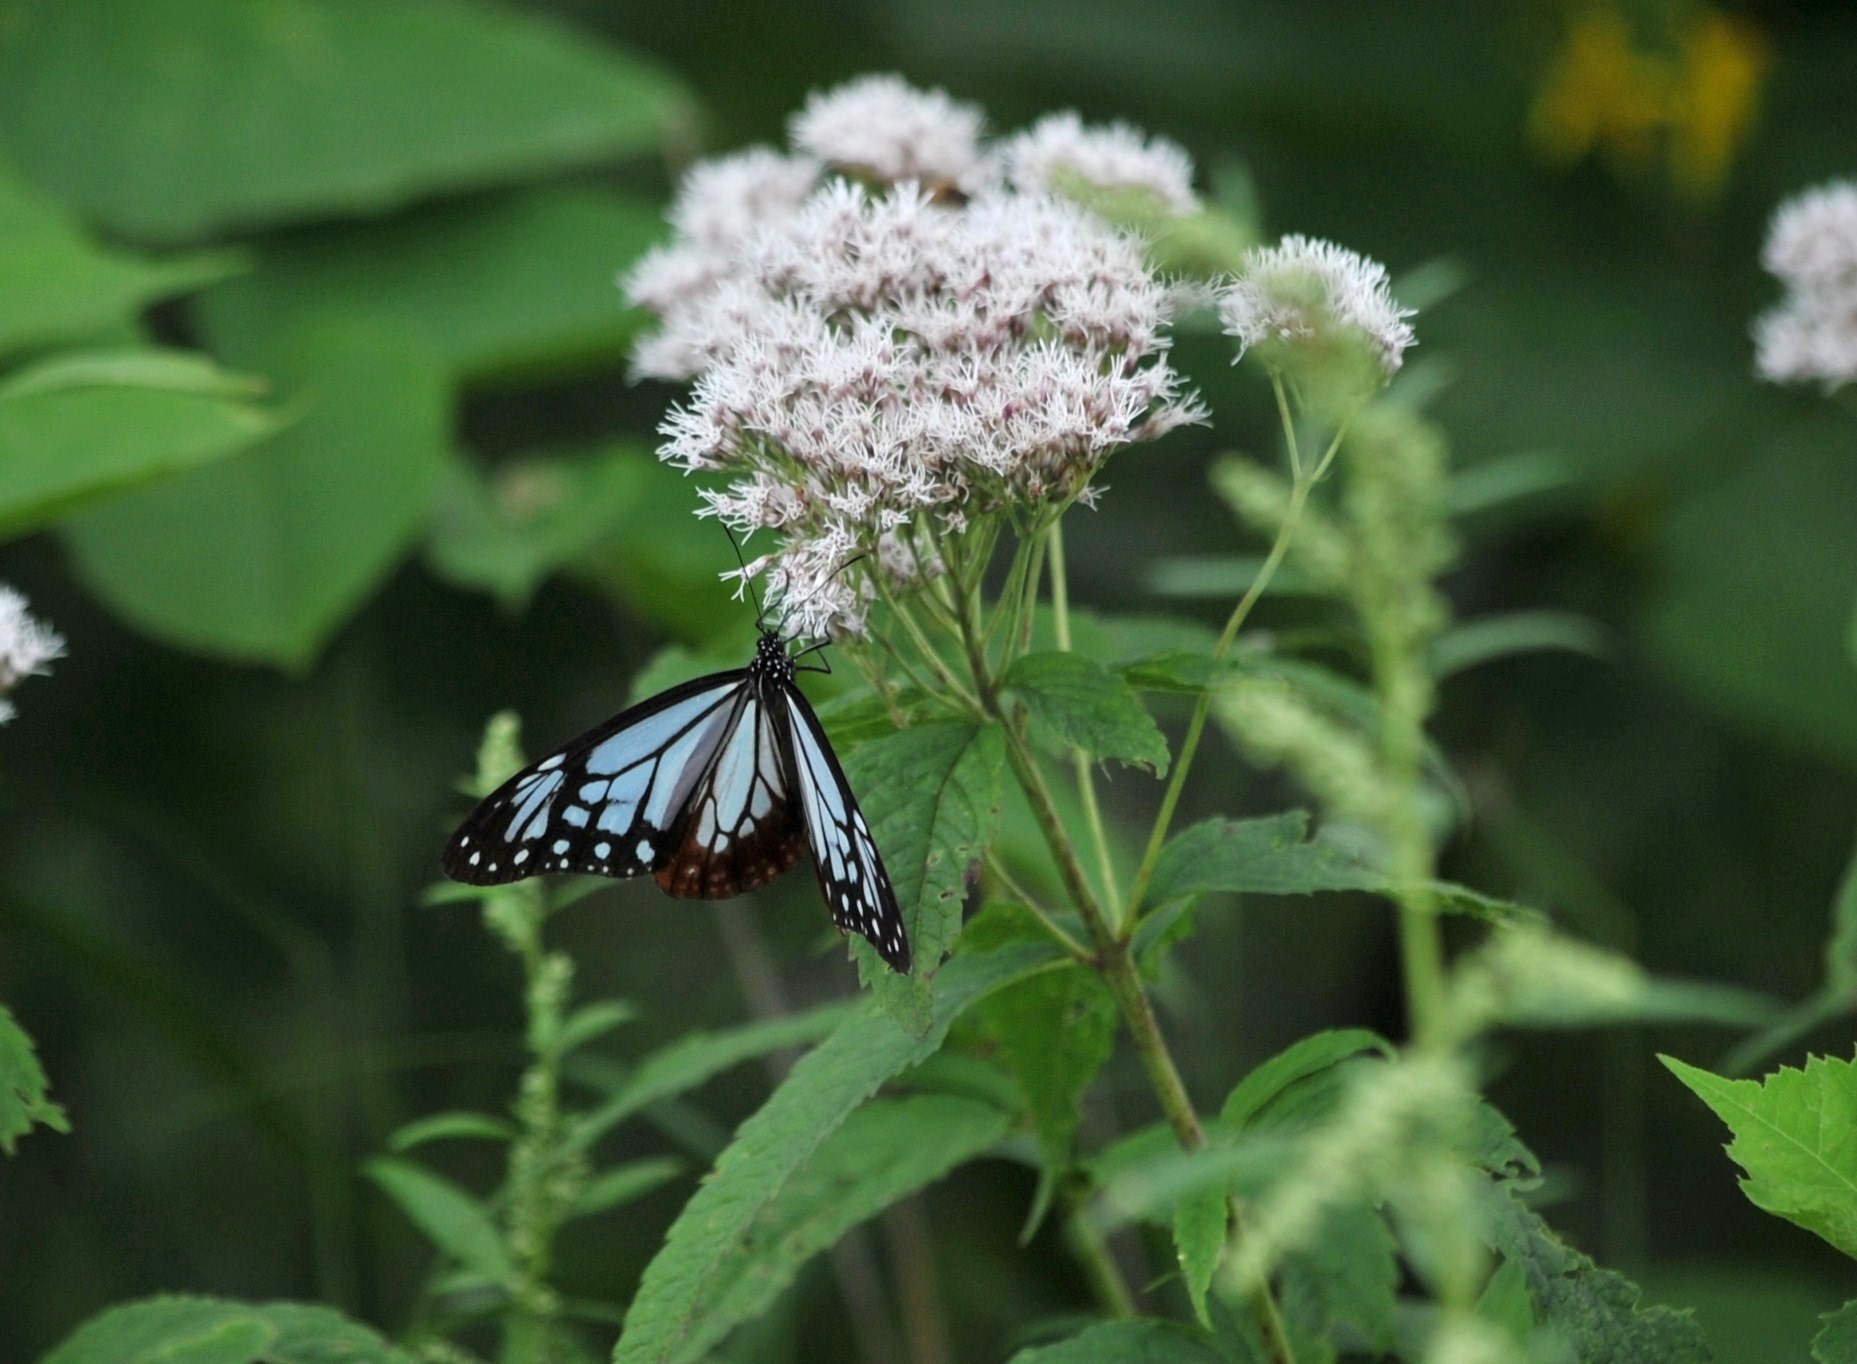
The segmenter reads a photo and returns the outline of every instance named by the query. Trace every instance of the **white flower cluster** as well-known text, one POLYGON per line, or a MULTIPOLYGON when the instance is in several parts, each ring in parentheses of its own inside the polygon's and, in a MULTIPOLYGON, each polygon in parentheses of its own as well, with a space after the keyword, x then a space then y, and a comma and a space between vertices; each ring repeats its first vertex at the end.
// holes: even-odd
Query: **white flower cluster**
POLYGON ((1088 500, 1090 478, 1114 449, 1204 417, 1169 363, 1167 327, 1176 296, 1148 267, 1143 243, 1046 189, 1042 179, 1061 162, 1079 176, 1113 173, 1123 183, 1165 183, 1189 199, 1190 168, 1177 148, 1159 147, 1164 178, 1139 168, 1140 137, 1125 128, 1102 135, 1117 155, 1086 156, 1093 135, 1076 124, 1068 153, 1049 130, 984 152, 978 110, 875 76, 812 99, 792 126, 800 156, 761 149, 706 163, 687 177, 671 215, 677 236, 641 262, 624 283, 633 300, 661 316, 663 327, 634 353, 638 374, 695 382, 689 398, 666 417, 662 457, 683 469, 728 475, 726 490, 705 492, 710 512, 744 535, 769 529, 781 547, 751 564, 800 630, 819 635, 863 632, 867 592, 842 571, 857 555, 899 587, 939 568, 935 539, 999 508, 1088 500), (857 172, 858 180, 833 175, 822 163, 857 172))
POLYGON ((1199 201, 1192 187, 1194 166, 1185 150, 1164 138, 1149 138, 1123 122, 1100 127, 1085 126, 1073 111, 1051 115, 1001 145, 995 158, 1007 181, 1019 191, 1064 193, 1072 182, 1101 190, 1149 192, 1169 211, 1183 215, 1198 211, 1199 201))
POLYGON ((1756 322, 1757 370, 1761 377, 1774 382, 1819 382, 1828 390, 1857 379, 1857 181, 1835 182, 1801 194, 1781 205, 1774 215, 1763 254, 1763 265, 1787 285, 1786 299, 1756 322))
MULTIPOLYGON (((0 697, 10 691, 25 677, 46 672, 49 663, 63 655, 64 641, 59 635, 28 614, 25 600, 15 591, 0 584, 0 697)), ((14 712, 10 703, 0 698, 0 724, 12 719, 14 712)))
POLYGON ((1381 383, 1397 372, 1416 336, 1406 319, 1415 314, 1393 300, 1385 267, 1335 243, 1291 234, 1274 246, 1249 252, 1244 269, 1221 297, 1220 313, 1226 332, 1239 340, 1242 354, 1256 348, 1271 365, 1288 365, 1299 351, 1329 352, 1348 347, 1360 348, 1376 368, 1381 383))

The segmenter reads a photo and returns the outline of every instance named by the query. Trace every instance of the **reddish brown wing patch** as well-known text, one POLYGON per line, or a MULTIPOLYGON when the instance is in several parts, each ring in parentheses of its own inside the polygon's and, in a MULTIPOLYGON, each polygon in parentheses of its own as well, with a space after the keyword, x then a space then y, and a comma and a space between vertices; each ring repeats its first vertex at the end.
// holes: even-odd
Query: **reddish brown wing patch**
POLYGON ((724 899, 756 889, 775 879, 799 860, 807 846, 798 808, 788 803, 719 850, 697 839, 698 818, 685 817, 674 856, 654 870, 655 880, 672 897, 694 899, 724 899))

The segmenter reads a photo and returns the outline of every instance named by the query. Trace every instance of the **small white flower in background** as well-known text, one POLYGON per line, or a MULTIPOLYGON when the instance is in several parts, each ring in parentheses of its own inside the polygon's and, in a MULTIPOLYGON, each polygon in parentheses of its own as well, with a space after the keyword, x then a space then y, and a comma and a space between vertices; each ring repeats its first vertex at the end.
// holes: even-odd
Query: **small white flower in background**
POLYGON ((1415 310, 1401 308, 1392 297, 1385 267, 1331 242, 1291 234, 1274 247, 1256 249, 1247 256, 1244 269, 1225 292, 1219 308, 1226 332, 1240 340, 1241 354, 1254 350, 1273 368, 1292 368, 1301 355, 1322 355, 1350 347, 1360 349, 1378 369, 1381 383, 1397 372, 1416 336, 1406 320, 1415 310))
POLYGON ((1773 217, 1762 258, 1764 266, 1788 286, 1787 296, 1755 324, 1756 366, 1760 377, 1775 382, 1819 382, 1828 390, 1857 379, 1857 181, 1843 181, 1809 190, 1782 204, 1773 217))
MULTIPOLYGON (((1150 270, 1143 242, 1031 179, 1000 172, 1010 159, 982 158, 980 111, 888 77, 869 77, 812 98, 793 124, 793 140, 812 161, 761 150, 703 164, 686 179, 671 214, 676 238, 640 263, 625 283, 632 300, 658 314, 664 325, 634 351, 636 374, 694 381, 690 397, 666 416, 661 457, 685 470, 727 473, 727 487, 705 489, 706 510, 743 535, 770 530, 781 545, 748 565, 796 628, 815 635, 862 633, 875 573, 899 592, 943 571, 938 537, 959 535, 978 518, 1008 508, 1044 508, 1090 498, 1089 480, 1113 450, 1204 418, 1168 361, 1168 325, 1182 294, 1150 270), (825 162, 885 183, 873 186, 822 171, 825 162)), ((1123 128, 1103 144, 1166 166, 1173 195, 1190 197, 1191 168, 1181 152, 1123 128)), ((1099 147, 1091 166, 1113 164, 1099 147)))
POLYGON ((869 75, 809 96, 804 109, 791 120, 790 137, 796 148, 840 168, 891 183, 911 178, 936 187, 961 185, 979 163, 984 114, 975 106, 953 100, 944 90, 917 90, 895 75, 869 75))
POLYGON ((1146 191, 1155 196, 1168 211, 1182 216, 1197 211, 1200 203, 1192 188, 1193 163, 1183 148, 1164 138, 1147 136, 1125 123, 1086 127, 1075 112, 1048 115, 1029 129, 1005 141, 994 154, 1007 182, 1022 193, 1049 192, 1063 194, 1073 188, 1072 181, 1102 191, 1146 191))
MULTIPOLYGON (((24 598, 10 588, 0 585, 0 696, 10 691, 26 676, 46 673, 48 664, 64 654, 64 641, 58 634, 28 614, 24 598)), ((10 703, 0 699, 0 723, 7 721, 15 713, 10 703)))

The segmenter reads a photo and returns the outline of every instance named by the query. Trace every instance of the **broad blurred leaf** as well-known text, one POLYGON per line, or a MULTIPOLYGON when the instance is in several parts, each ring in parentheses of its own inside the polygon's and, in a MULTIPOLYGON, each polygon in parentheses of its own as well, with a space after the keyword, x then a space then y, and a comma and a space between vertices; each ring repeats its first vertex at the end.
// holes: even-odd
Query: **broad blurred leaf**
POLYGON ((1812 1358, 1819 1364, 1857 1364, 1857 1301, 1852 1301, 1837 1311, 1824 1315, 1822 1328, 1812 1341, 1812 1358))
POLYGON ((63 1109, 49 1099, 47 1078, 38 1060, 32 1040, 19 1026, 6 1006, 0 1003, 0 1151, 13 1155, 18 1138, 39 1124, 61 1132, 70 1131, 63 1109))
POLYGON ((448 1111, 417 1119, 398 1128, 388 1138, 389 1148, 398 1154, 430 1142, 445 1140, 489 1140, 507 1142, 517 1135, 517 1128, 508 1120, 487 1114, 464 1111, 448 1111))
POLYGON ((96 245, 64 210, 18 180, 8 166, 0 161, 0 301, 0 356, 29 347, 89 339, 128 321, 152 301, 200 287, 238 268, 238 260, 228 255, 198 255, 168 259, 149 259, 96 245))
POLYGON ((588 1216, 607 1211, 635 1200, 673 1180, 685 1171, 684 1163, 675 1157, 651 1157, 627 1163, 601 1172, 589 1180, 581 1190, 573 1206, 573 1216, 588 1216))
POLYGON ((852 1228, 981 1154, 1004 1134, 1010 1119, 997 1108, 969 1099, 939 1094, 897 1099, 877 1099, 852 1112, 762 1213, 740 1251, 718 1267, 699 1312, 700 1320, 676 1357, 689 1361, 710 1359, 710 1350, 737 1325, 761 1315, 794 1280, 805 1264, 852 1228))
POLYGON ((1215 817, 1175 835, 1163 850, 1150 885, 1148 904, 1159 904, 1178 897, 1219 891, 1284 895, 1343 890, 1383 891, 1388 883, 1383 875, 1361 865, 1349 851, 1324 840, 1321 834, 1308 838, 1308 813, 1290 810, 1281 814, 1238 820, 1215 817))
POLYGON ((647 451, 622 445, 580 456, 539 456, 504 464, 485 475, 461 460, 451 463, 436 500, 426 555, 434 572, 457 585, 492 592, 510 607, 520 607, 549 575, 585 560, 605 538, 629 532, 642 496, 642 484, 654 475, 656 460, 647 451))
POLYGON ((1229 1093, 1221 1109, 1217 1126, 1222 1135, 1233 1136, 1252 1123, 1293 1085, 1361 1055, 1393 1056, 1392 1046, 1376 1034, 1365 1029, 1337 1029, 1320 1032, 1299 1041, 1255 1067, 1229 1093))
POLYGON ((1062 742, 1075 746, 1093 758, 1115 758, 1126 764, 1146 766, 1157 775, 1164 775, 1170 761, 1167 745, 1156 724, 1120 677, 1093 661, 1074 653, 1053 651, 1027 654, 1015 661, 1001 683, 1022 700, 1036 722, 1048 727, 1062 742))
POLYGON ((1726 1153, 1748 1173, 1740 1187, 1755 1205, 1819 1235, 1850 1257, 1857 1258, 1857 1063, 1829 1057, 1808 1057, 1803 1070, 1783 1066, 1762 1080, 1729 1080, 1663 1055, 1662 1062, 1724 1121, 1735 1135, 1726 1153))
POLYGON ((114 1307, 87 1322, 41 1360, 41 1364, 336 1364, 413 1364, 412 1358, 363 1326, 326 1307, 285 1303, 249 1304, 197 1297, 159 1297, 114 1307))
POLYGON ((655 148, 683 100, 672 80, 642 62, 594 44, 559 25, 488 4, 371 0, 13 0, 0 33, 0 140, 28 178, 115 231, 144 240, 177 240, 296 218, 374 213, 438 192, 510 182, 655 148))
POLYGON ((1571 1349, 1576 1359, 1614 1361, 1618 1364, 1706 1364, 1714 1358, 1701 1329, 1688 1311, 1640 1304, 1641 1290, 1624 1276, 1597 1266, 1589 1257, 1569 1247, 1504 1184, 1490 1184, 1487 1189, 1485 1231, 1491 1247, 1523 1273, 1536 1320, 1571 1349))
POLYGON ((834 1130, 886 1080, 935 1053, 958 1015, 989 993, 1048 965, 1054 958, 1049 950, 1026 944, 986 954, 959 955, 940 972, 931 1029, 920 1039, 909 1034, 870 1000, 854 1011, 829 1038, 800 1060, 763 1107, 743 1123, 711 1173, 683 1209, 639 1284, 614 1356, 614 1364, 680 1359, 700 1322, 705 1287, 753 1233, 753 1227, 834 1130))
POLYGON ((909 1031, 920 1034, 930 1026, 935 973, 958 937, 968 869, 979 859, 999 822, 1004 743, 998 727, 949 722, 916 726, 866 743, 844 759, 844 770, 880 850, 909 936, 913 969, 907 977, 891 971, 862 938, 853 938, 860 975, 883 1005, 909 1031))
POLYGON ((1020 1351, 1012 1356, 1009 1364, 1226 1364, 1225 1357, 1197 1334, 1177 1324, 1153 1319, 1101 1323, 1061 1342, 1020 1351))
POLYGON ((263 383, 227 374, 204 357, 180 352, 115 351, 59 355, 16 371, 0 383, 0 538, 43 528, 83 505, 245 450, 281 427, 281 417, 258 402, 263 383))
POLYGON ((197 303, 214 349, 235 360, 266 352, 270 338, 292 319, 321 310, 398 322, 427 342, 458 381, 558 373, 619 362, 643 318, 626 307, 613 279, 664 231, 658 207, 595 188, 544 186, 425 206, 384 222, 307 231, 260 244, 255 270, 206 293, 197 303))
POLYGON ((1663 662, 1701 698, 1735 720, 1786 741, 1805 752, 1857 764, 1857 670, 1845 648, 1845 633, 1857 587, 1857 537, 1848 533, 1857 511, 1857 460, 1853 460, 1849 415, 1829 410, 1819 418, 1783 426, 1738 472, 1713 480, 1672 513, 1660 537, 1654 581, 1661 589, 1644 614, 1649 641, 1663 662))
POLYGON ((805 1012, 716 1032, 690 1034, 643 1061, 606 1101, 574 1123, 566 1137, 571 1149, 585 1150, 606 1133, 646 1106, 694 1089, 726 1069, 782 1050, 816 1041, 840 1027, 856 1006, 851 1000, 822 1005, 805 1012))
POLYGON ((66 529, 67 540, 86 583, 132 623, 176 645, 241 659, 301 668, 385 577, 424 521, 446 458, 449 416, 443 372, 425 347, 399 330, 331 320, 308 328, 281 349, 274 368, 307 406, 302 419, 241 459, 194 471, 75 520, 66 529))
POLYGON ((1565 651, 1603 658, 1607 652, 1607 635, 1601 626, 1589 619, 1566 612, 1516 612, 1457 624, 1433 641, 1427 658, 1433 675, 1443 678, 1479 665, 1520 654, 1547 651, 1565 651))
MULTIPOLYGON (((621 1000, 601 1000, 580 1006, 563 1022, 554 1043, 557 1053, 565 1055, 602 1037, 636 1017, 636 1009, 628 1002, 621 1000)), ((552 902, 555 909, 561 907, 558 895, 552 902)))
POLYGON ((1397 1243, 1381 1214, 1367 1203, 1351 1202, 1327 1209, 1319 1232, 1309 1238, 1302 1249, 1284 1257, 1281 1296, 1284 1313, 1299 1336, 1329 1340, 1332 1349, 1347 1341, 1366 1345, 1368 1354, 1383 1354, 1393 1340, 1400 1271, 1397 1243))
POLYGON ((506 1244, 490 1212, 477 1199, 456 1184, 421 1165, 397 1159, 378 1158, 365 1164, 364 1171, 400 1208, 438 1248, 468 1270, 499 1282, 511 1279, 515 1271, 506 1244))

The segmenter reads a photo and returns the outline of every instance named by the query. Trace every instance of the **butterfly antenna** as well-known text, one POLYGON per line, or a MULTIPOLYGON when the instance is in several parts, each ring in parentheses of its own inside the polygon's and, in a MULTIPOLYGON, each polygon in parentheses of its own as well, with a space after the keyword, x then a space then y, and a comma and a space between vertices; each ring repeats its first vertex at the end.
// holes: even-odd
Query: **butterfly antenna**
POLYGON ((756 622, 757 630, 765 630, 765 609, 758 590, 748 572, 741 544, 732 528, 724 524, 723 527, 730 540, 741 569, 741 580, 756 608, 756 622))

